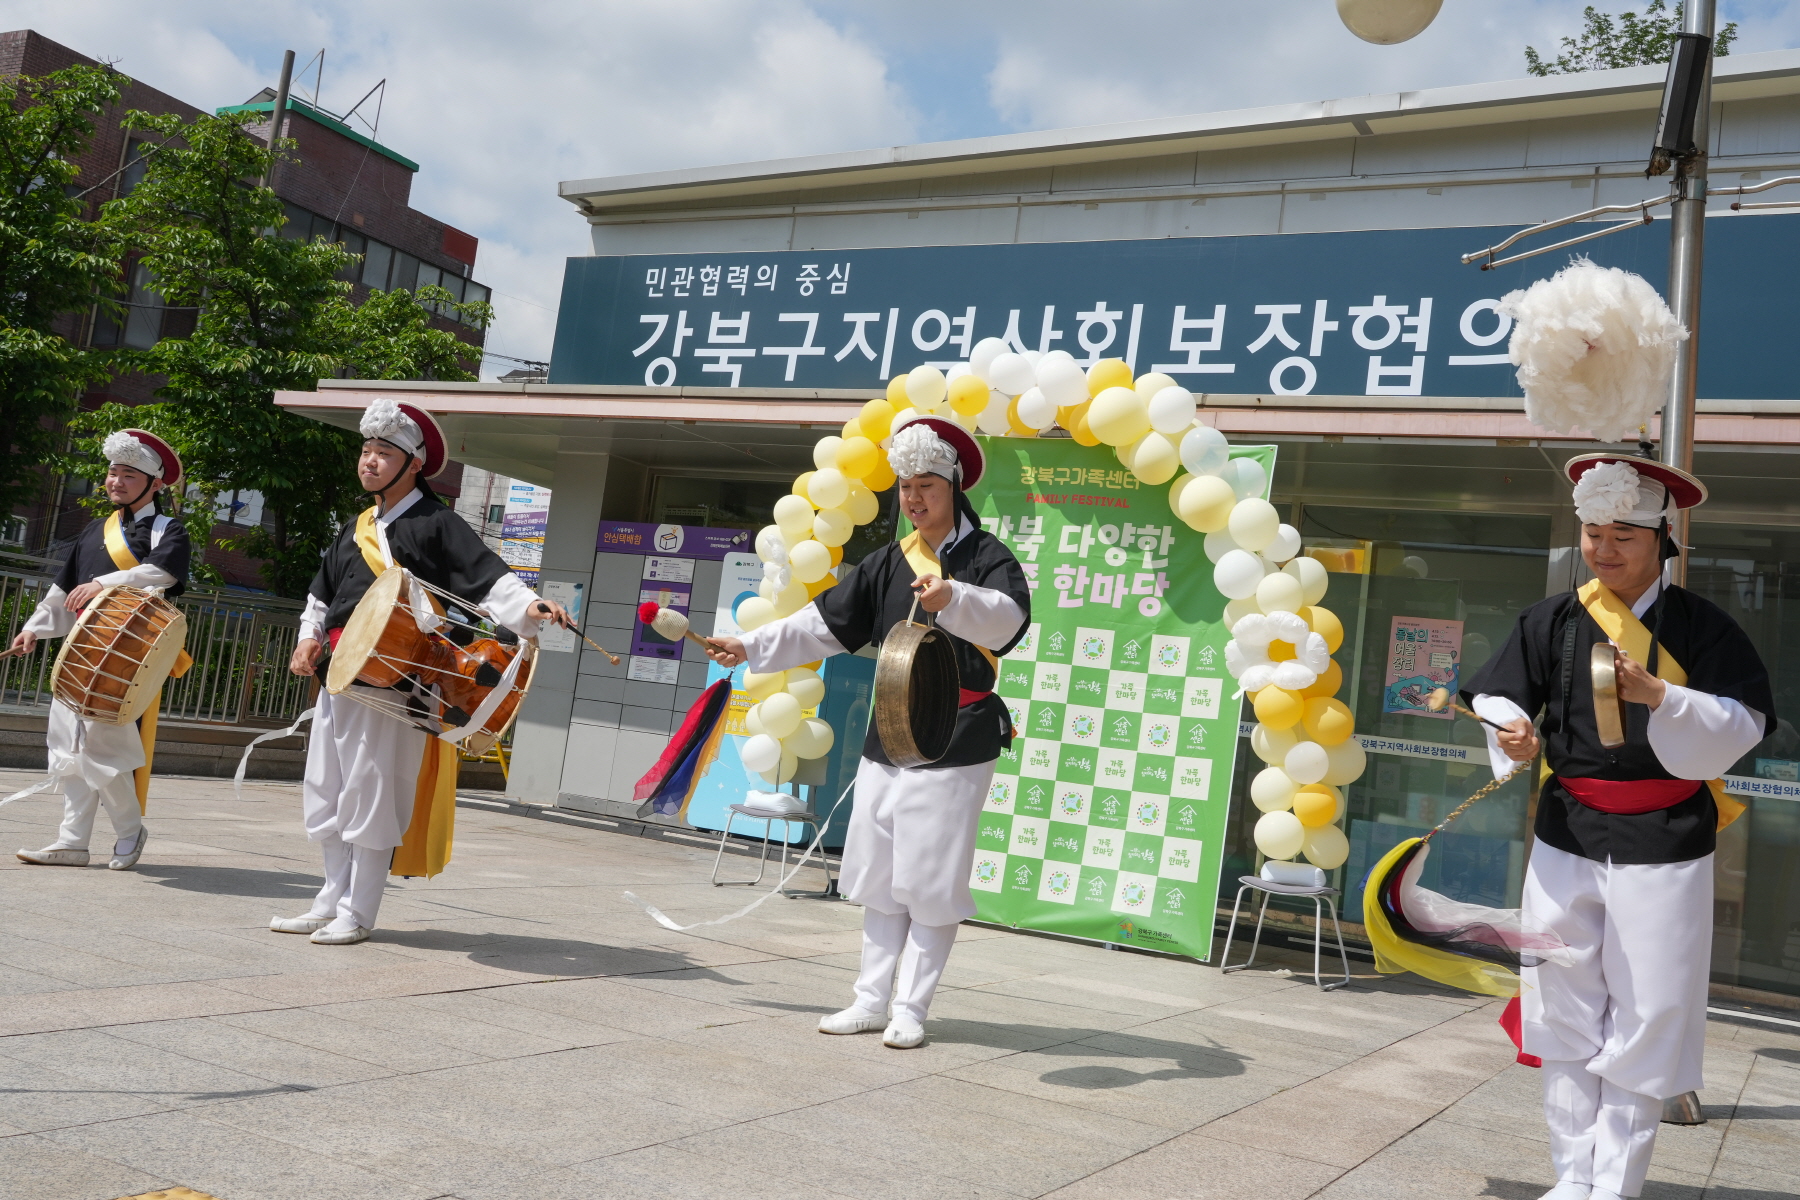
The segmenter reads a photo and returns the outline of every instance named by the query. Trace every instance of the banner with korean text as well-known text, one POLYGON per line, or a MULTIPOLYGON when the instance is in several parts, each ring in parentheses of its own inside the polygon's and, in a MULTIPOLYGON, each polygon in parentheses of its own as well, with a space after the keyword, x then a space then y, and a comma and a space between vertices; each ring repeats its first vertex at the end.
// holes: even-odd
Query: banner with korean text
MULTIPOLYGON (((1239 703, 1223 663, 1225 599, 1216 589, 1200 535, 1170 512, 1166 487, 1143 486, 1103 448, 1086 448, 1068 439, 982 438, 989 461, 983 482, 969 494, 985 525, 1017 555, 1032 587, 1032 621, 1025 639, 1001 661, 997 690, 1010 708, 1017 736, 1001 758, 980 823, 971 881, 980 920, 1209 959, 1238 733, 1239 703)), ((1233 456, 1258 458, 1272 476, 1274 447, 1234 447, 1233 456)))

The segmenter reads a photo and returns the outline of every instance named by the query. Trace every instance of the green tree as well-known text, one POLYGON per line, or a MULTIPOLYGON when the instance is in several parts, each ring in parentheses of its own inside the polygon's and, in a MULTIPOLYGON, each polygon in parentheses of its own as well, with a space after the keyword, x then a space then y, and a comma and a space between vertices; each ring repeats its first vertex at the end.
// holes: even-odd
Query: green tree
MULTIPOLYGON (((430 308, 480 326, 492 319, 487 304, 460 305, 443 289, 376 294, 360 307, 350 301, 351 285, 340 278, 355 257, 321 239, 303 241, 281 237, 283 205, 271 190, 246 182, 265 177, 273 152, 241 130, 258 114, 202 115, 189 124, 174 116, 131 112, 125 124, 160 140, 143 180, 129 196, 108 204, 102 220, 121 242, 139 253, 169 305, 199 308, 195 331, 126 356, 136 369, 166 377, 156 404, 119 411, 100 410, 86 425, 93 435, 129 420, 168 438, 182 454, 199 499, 183 514, 197 547, 207 546, 218 495, 237 488, 261 491, 271 528, 255 528, 224 543, 265 560, 264 577, 281 595, 302 596, 321 554, 342 523, 368 502, 353 477, 358 435, 288 413, 272 403, 275 390, 312 391, 324 377, 473 379, 464 365, 473 349, 431 323, 430 308)), ((217 580, 217 571, 202 564, 198 578, 217 580)))
MULTIPOLYGON (((1562 52, 1555 60, 1545 61, 1534 47, 1525 48, 1528 73, 1538 77, 1644 65, 1661 65, 1669 62, 1673 37, 1680 32, 1684 8, 1678 2, 1671 12, 1662 0, 1650 0, 1642 15, 1627 10, 1616 19, 1589 6, 1584 9, 1584 28, 1579 38, 1560 38, 1562 52)), ((1716 32, 1713 51, 1716 58, 1726 56, 1738 35, 1737 22, 1730 22, 1716 32)))
POLYGON ((92 119, 118 101, 127 79, 108 68, 76 66, 41 77, 0 80, 0 517, 29 502, 44 486, 40 468, 57 462, 66 424, 84 390, 106 378, 105 356, 84 350, 56 332, 56 321, 88 311, 98 293, 118 277, 118 260, 106 230, 83 220, 79 169, 74 161, 93 135, 92 119))

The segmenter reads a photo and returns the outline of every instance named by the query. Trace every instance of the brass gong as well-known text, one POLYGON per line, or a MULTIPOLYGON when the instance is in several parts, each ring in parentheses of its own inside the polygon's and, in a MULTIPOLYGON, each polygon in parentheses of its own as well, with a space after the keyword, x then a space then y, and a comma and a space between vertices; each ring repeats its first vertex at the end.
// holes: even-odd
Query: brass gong
POLYGON ((949 635, 932 625, 914 622, 918 606, 917 597, 906 621, 895 624, 883 640, 876 668, 874 686, 874 713, 877 731, 885 753, 893 765, 904 768, 923 766, 941 759, 950 748, 958 713, 960 675, 949 635))
POLYGON ((1591 650, 1590 663, 1594 712, 1599 739, 1603 747, 1610 749, 1624 745, 1626 741, 1626 717, 1624 701, 1620 699, 1617 687, 1618 665, 1618 651, 1611 644, 1602 642, 1594 645, 1591 650))

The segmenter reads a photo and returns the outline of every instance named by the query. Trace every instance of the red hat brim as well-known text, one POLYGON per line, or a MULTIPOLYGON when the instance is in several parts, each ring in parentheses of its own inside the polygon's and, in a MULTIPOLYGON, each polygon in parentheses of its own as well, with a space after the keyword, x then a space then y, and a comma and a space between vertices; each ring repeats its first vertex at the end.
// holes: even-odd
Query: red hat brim
POLYGON ((965 491, 975 486, 983 475, 985 467, 985 457, 979 445, 969 432, 953 420, 933 415, 928 415, 909 421, 903 428, 921 424, 930 428, 955 451, 962 470, 961 486, 965 491))
POLYGON ((447 464, 447 439, 441 427, 430 413, 415 405, 402 401, 397 401, 397 407, 420 427, 423 439, 421 476, 427 479, 435 478, 442 472, 447 464))
POLYGON ((162 481, 166 487, 173 487, 180 481, 183 471, 183 465, 177 453, 166 441, 144 430, 136 428, 128 428, 120 431, 134 437, 158 455, 163 465, 162 481))
POLYGON ((1663 484, 1678 509, 1688 509, 1703 503, 1708 497, 1708 490, 1698 478, 1687 472, 1669 465, 1627 454, 1590 453, 1577 456, 1568 460, 1565 469, 1571 482, 1577 481, 1589 470, 1602 464, 1618 462, 1627 464, 1640 474, 1663 484))

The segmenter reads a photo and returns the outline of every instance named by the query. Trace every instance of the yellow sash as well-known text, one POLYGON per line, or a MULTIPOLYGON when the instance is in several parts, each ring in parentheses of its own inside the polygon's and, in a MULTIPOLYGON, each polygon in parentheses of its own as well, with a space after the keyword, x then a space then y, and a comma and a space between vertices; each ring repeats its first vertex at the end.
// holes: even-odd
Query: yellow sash
MULTIPOLYGON (((139 720, 140 738, 146 763, 134 771, 134 783, 141 814, 147 810, 147 798, 155 746, 160 697, 160 691, 157 703, 151 706, 139 720)), ((141 564, 124 538, 120 510, 116 508, 103 525, 104 545, 117 570, 128 570, 141 564)), ((180 678, 190 669, 194 661, 184 648, 179 654, 170 672, 170 678, 180 678)))
MULTIPOLYGON (((949 580, 949 576, 943 569, 936 554, 924 540, 921 534, 916 530, 901 540, 900 544, 904 557, 917 576, 934 575, 949 580)), ((998 674, 998 657, 991 650, 971 642, 970 644, 987 659, 997 678, 998 674)))
MULTIPOLYGON (((1651 632, 1622 600, 1597 578, 1580 587, 1577 597, 1602 630, 1621 651, 1640 664, 1649 664, 1651 632)), ((1706 782, 1713 793, 1718 810, 1717 828, 1722 829, 1741 816, 1748 806, 1727 795, 1723 779, 1714 779, 1706 782)), ((1666 648, 1658 643, 1657 678, 1682 687, 1688 678, 1684 668, 1666 648)))
MULTIPOLYGON (((455 815, 456 787, 460 763, 454 746, 436 737, 427 737, 416 782, 412 817, 401 846, 395 849, 390 867, 391 874, 412 877, 431 877, 441 872, 451 859, 455 815)), ((372 507, 358 514, 354 534, 357 546, 370 570, 379 577, 390 566, 383 554, 375 526, 378 508, 372 507)), ((441 609, 433 597, 433 607, 441 609)))

